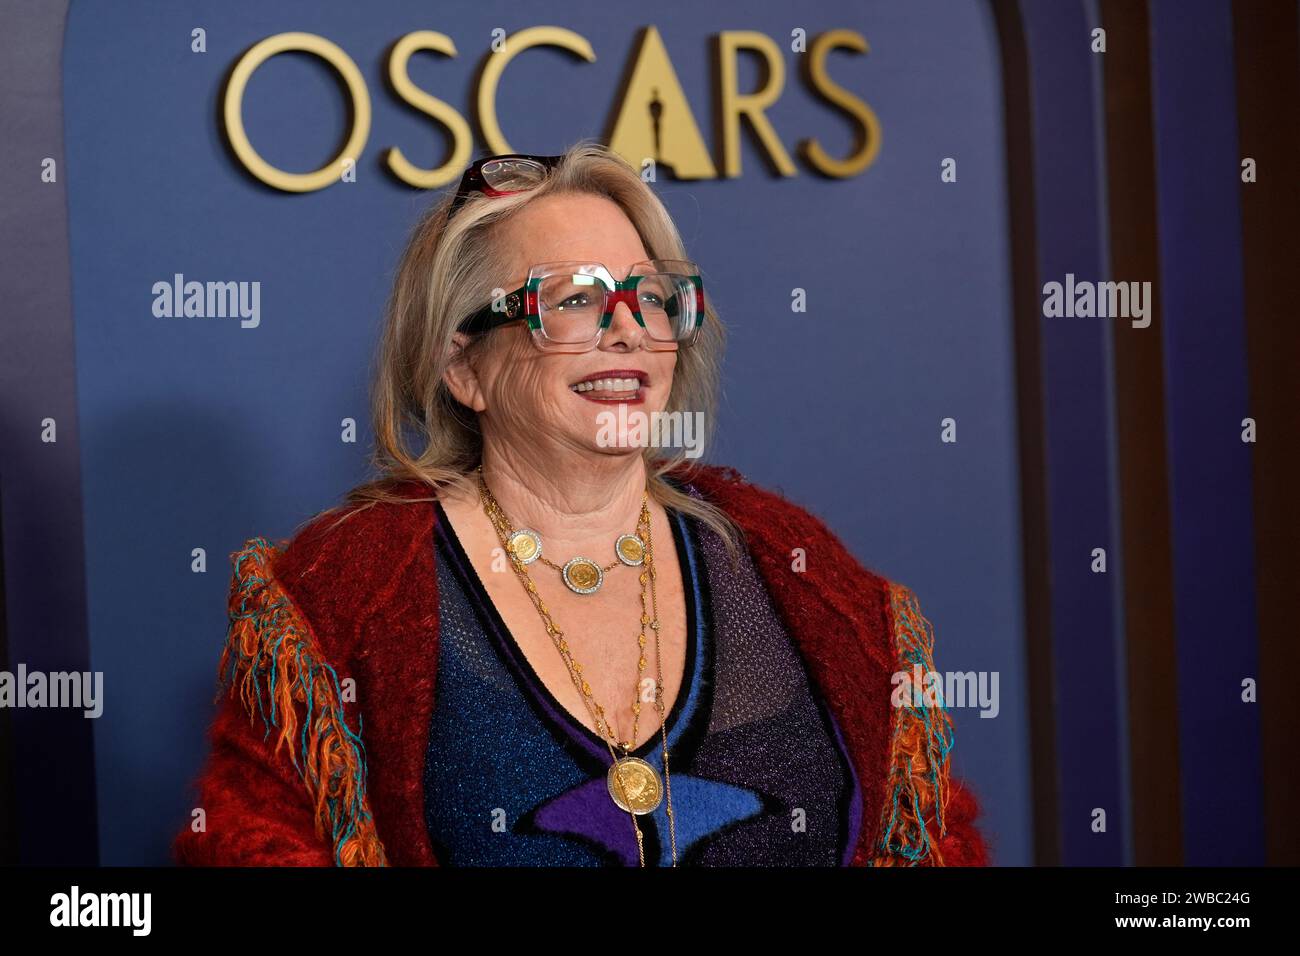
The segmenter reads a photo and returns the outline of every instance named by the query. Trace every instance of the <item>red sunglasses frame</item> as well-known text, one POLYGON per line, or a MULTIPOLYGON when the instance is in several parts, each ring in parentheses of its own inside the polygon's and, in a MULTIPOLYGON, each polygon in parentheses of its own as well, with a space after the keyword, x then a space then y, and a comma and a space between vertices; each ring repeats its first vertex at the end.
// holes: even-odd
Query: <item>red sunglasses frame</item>
POLYGON ((527 154, 510 153, 483 157, 475 161, 465 170, 448 214, 448 221, 454 216, 473 192, 480 192, 490 197, 496 197, 513 194, 525 190, 498 190, 488 185, 482 171, 484 166, 491 162, 509 159, 523 159, 539 163, 549 170, 554 169, 564 157, 559 155, 547 156, 527 154))

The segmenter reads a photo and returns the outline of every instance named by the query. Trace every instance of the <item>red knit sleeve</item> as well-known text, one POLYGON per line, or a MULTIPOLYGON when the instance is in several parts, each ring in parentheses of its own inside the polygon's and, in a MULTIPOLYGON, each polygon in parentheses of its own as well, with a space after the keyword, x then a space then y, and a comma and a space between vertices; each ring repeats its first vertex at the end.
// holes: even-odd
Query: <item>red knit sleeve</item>
POLYGON ((945 832, 938 842, 939 852, 946 866, 990 866, 988 846, 985 838, 976 824, 981 811, 979 799, 966 782, 955 777, 950 780, 949 802, 945 812, 945 832))
POLYGON ((367 797, 364 753, 360 730, 349 727, 336 672, 307 620, 277 579, 274 561, 281 552, 265 538, 253 538, 235 555, 230 597, 230 625, 219 668, 223 698, 210 732, 212 751, 197 788, 205 826, 197 833, 193 822, 174 840, 173 853, 179 863, 216 865, 386 865, 386 855, 377 834, 367 797))
POLYGON ((264 740, 264 732, 232 696, 224 698, 210 728, 211 752, 203 772, 198 779, 196 808, 204 811, 204 830, 196 833, 193 820, 173 841, 173 854, 179 864, 205 866, 330 866, 334 863, 332 848, 315 830, 313 803, 304 781, 284 752, 274 754, 275 734, 264 740))

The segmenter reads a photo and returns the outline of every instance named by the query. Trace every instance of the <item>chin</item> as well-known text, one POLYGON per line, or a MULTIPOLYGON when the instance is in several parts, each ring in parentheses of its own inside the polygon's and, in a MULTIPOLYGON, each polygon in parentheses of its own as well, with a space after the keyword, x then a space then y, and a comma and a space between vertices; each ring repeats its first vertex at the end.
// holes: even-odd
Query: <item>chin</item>
POLYGON ((607 455, 639 454, 645 450, 645 436, 651 434, 649 423, 653 417, 651 404, 645 400, 638 402, 615 402, 591 403, 586 433, 582 439, 596 452, 607 455))

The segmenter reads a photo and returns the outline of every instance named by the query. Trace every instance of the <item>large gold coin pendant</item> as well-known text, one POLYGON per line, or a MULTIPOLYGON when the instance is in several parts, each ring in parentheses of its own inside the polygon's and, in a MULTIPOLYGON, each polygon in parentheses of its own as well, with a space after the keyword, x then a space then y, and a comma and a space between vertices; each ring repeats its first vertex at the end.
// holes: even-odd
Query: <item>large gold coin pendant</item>
POLYGON ((657 808, 662 800, 663 790, 657 773, 651 764, 639 758, 627 757, 618 760, 611 766, 607 775, 607 784, 611 797, 620 809, 639 815, 648 814, 657 808))
POLYGON ((565 584, 573 591, 580 594, 588 594, 593 593, 599 589, 603 583, 603 571, 601 567, 589 559, 582 557, 575 557, 565 564, 562 574, 565 584))

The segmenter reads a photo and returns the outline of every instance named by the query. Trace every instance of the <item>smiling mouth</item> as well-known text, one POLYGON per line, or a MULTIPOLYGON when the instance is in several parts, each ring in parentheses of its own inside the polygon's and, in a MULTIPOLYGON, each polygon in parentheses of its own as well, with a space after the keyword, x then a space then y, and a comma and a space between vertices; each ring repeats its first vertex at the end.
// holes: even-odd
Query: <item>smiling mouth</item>
POLYGON ((648 377, 642 372, 635 370, 614 370, 595 374, 572 384, 569 389, 587 400, 602 402, 638 402, 644 399, 644 389, 648 384, 648 377))

